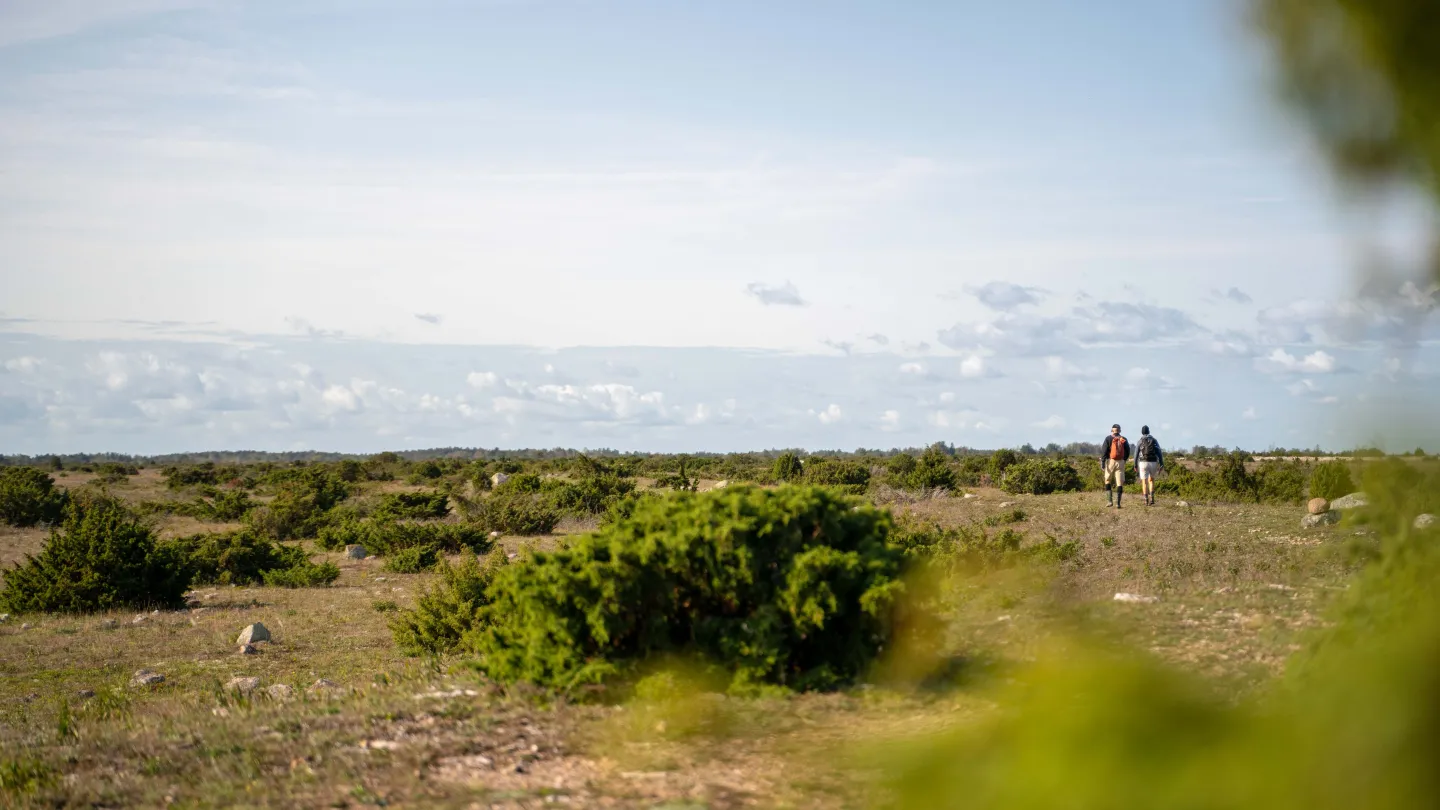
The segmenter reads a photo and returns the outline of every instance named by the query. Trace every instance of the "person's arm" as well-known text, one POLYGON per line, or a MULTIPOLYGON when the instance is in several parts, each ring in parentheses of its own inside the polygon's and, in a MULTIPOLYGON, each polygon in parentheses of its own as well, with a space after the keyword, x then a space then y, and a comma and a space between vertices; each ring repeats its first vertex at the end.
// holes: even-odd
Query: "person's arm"
POLYGON ((1163 449, 1156 440, 1155 445, 1159 467, 1163 470, 1164 462, 1163 449))

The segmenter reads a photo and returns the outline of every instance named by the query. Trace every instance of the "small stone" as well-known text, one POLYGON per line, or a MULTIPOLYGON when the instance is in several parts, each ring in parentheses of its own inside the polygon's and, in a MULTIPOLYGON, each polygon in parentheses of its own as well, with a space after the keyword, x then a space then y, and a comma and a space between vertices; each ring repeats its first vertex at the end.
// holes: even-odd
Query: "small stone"
POLYGON ((999 504, 999 508, 1006 508, 1012 506, 1013 502, 1006 501, 999 504))
POLYGON ((130 683, 131 687, 140 687, 157 685, 165 681, 165 675, 146 669, 141 669, 134 674, 130 683))
POLYGON ((267 628, 262 623, 254 623, 244 628, 237 639, 237 644, 244 645, 262 641, 269 641, 273 639, 267 628))
POLYGON ((1362 492, 1356 492, 1334 500, 1330 505, 1331 509, 1340 510, 1367 507, 1369 504, 1368 496, 1362 492))
POLYGON ((1185 508, 1191 505, 1186 501, 1182 500, 1175 503, 1176 507, 1185 508))
POLYGON ((1413 528, 1417 530, 1423 530, 1432 527, 1436 520, 1435 515, 1426 513, 1417 516, 1413 523, 1413 528))
POLYGON ((379 577, 375 577, 375 581, 378 582, 383 582, 388 581, 388 578, 383 576, 377 576, 379 577))
POLYGON ((327 679, 321 678, 312 684, 307 691, 314 693, 320 693, 341 690, 341 685, 327 679))
POLYGON ((729 484, 729 480, 723 480, 714 485, 714 489, 723 489, 727 488, 729 484))
POLYGON ((965 493, 963 496, 964 499, 973 499, 977 497, 974 493, 965 493))
POLYGON ((104 630, 112 630, 118 627, 118 622, 113 618, 107 618, 100 621, 97 628, 104 630))
POLYGON ((255 655, 259 654, 258 648, 251 644, 243 644, 239 646, 238 654, 243 656, 248 655, 255 655))
POLYGON ((1314 515, 1323 513, 1329 510, 1329 503, 1327 499, 1318 497, 1310 500, 1307 505, 1308 513, 1314 515))
POLYGON ((77 691, 77 696, 83 699, 93 698, 95 694, 94 690, 88 689, 82 689, 77 691))
POLYGON ((493 531, 489 533, 489 538, 493 540, 499 539, 503 536, 501 532, 497 531, 493 531))
POLYGON ((21 625, 19 629, 23 631, 33 629, 33 624, 26 622, 21 625))
POLYGON ((162 612, 158 609, 154 609, 153 611, 152 609, 151 615, 158 615, 162 612))
POLYGON ((1338 511, 1328 511, 1323 513, 1306 515, 1301 522, 1301 528, 1313 528, 1324 525, 1332 525, 1338 523, 1341 517, 1338 511))
POLYGON ((1153 596, 1147 596, 1129 593, 1116 593, 1113 598, 1116 602, 1141 603, 1148 604, 1158 602, 1160 598, 1153 596))
POLYGON ((227 707, 217 707, 212 709, 212 715, 219 717, 228 717, 230 713, 227 707))
POLYGON ((358 560, 364 559, 368 556, 367 551, 362 545, 351 544, 346 546, 344 552, 346 558, 358 560))
POLYGON ((10 618, 10 614, 6 613, 2 613, 4 614, 0 614, 0 624, 8 622, 10 618))
POLYGON ((138 615, 133 618, 131 623, 134 625, 138 625, 144 623, 148 617, 142 614, 143 615, 138 615))
POLYGON ((274 684, 266 689, 266 692, 271 699, 279 701, 288 700, 292 698, 294 694, 294 688, 286 684, 274 684))
POLYGON ((256 677, 236 677, 227 682, 226 689, 230 691, 234 691, 246 696, 250 695, 260 687, 260 678, 256 677))

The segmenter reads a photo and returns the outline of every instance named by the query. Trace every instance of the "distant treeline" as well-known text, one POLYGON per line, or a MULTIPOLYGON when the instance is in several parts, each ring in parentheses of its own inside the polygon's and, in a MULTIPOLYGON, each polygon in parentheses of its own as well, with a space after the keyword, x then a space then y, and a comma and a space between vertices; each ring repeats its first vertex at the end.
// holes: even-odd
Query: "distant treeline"
MULTIPOLYGON (((606 448, 581 450, 572 448, 518 449, 447 447, 386 452, 381 454, 310 451, 211 451, 147 456, 111 453, 85 453, 26 455, 0 455, 0 466, 27 466, 60 470, 84 466, 115 465, 147 467, 209 463, 232 464, 319 462, 368 459, 380 455, 411 461, 454 459, 472 461, 539 461, 572 459, 580 457, 615 459, 669 458, 718 459, 737 457, 772 460, 789 453, 837 458, 872 458, 905 454, 918 455, 928 448, 858 448, 852 451, 836 450, 807 451, 789 448, 739 453, 696 452, 674 453, 623 452, 606 448)), ((1197 445, 1190 448, 1166 447, 1167 454, 1201 459, 1216 458, 1238 451, 1255 456, 1314 457, 1380 457, 1387 454, 1375 447, 1339 451, 1316 448, 1271 448, 1264 451, 1243 451, 1239 448, 1197 445)), ((1026 456, 1097 456, 1100 444, 1089 442, 1073 442, 1065 445, 1051 443, 1038 448, 1028 443, 1015 448, 1004 448, 1026 456)), ((997 448, 973 448, 940 442, 929 446, 951 456, 991 456, 997 448)), ((1426 455, 1421 448, 1403 455, 1426 455)))

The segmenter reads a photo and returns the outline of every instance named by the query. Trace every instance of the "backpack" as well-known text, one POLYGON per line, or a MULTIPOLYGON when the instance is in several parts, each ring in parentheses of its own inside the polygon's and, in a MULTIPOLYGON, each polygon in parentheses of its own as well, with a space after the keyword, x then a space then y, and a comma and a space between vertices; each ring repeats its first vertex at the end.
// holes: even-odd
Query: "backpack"
POLYGON ((1127 459, 1129 454, 1128 441, 1122 436, 1113 436, 1111 440, 1109 451, 1109 458, 1113 460, 1123 460, 1127 459))
POLYGON ((1156 453, 1157 445, 1153 436, 1147 435, 1140 440, 1138 451, 1139 459, 1149 462, 1158 460, 1158 454, 1156 453))

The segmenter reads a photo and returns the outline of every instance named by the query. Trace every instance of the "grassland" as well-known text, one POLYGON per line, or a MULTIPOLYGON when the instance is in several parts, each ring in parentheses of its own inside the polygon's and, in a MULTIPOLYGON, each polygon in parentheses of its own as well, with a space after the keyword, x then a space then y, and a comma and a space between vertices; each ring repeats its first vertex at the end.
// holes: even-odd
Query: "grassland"
MULTIPOLYGON (((496 688, 455 661, 406 659, 396 651, 386 624, 395 610, 409 606, 431 576, 384 573, 379 560, 319 554, 343 571, 334 587, 302 590, 208 587, 191 592, 185 611, 23 618, 0 626, 0 802, 20 806, 325 806, 536 807, 545 804, 610 807, 861 807, 881 801, 876 753, 892 740, 971 721, 994 710, 986 691, 1053 637, 1083 629, 1200 674, 1219 695, 1238 700, 1267 688, 1354 570, 1353 560, 1374 541, 1352 528, 1299 529, 1300 508, 1268 505, 1144 506, 1137 498, 1117 512, 1094 493, 1024 496, 976 488, 971 497, 910 498, 892 508, 950 527, 984 522, 1079 545, 1079 554, 1056 566, 977 578, 957 585, 951 605, 960 668, 945 688, 906 692, 866 686, 835 694, 744 700, 714 696, 665 707, 565 703, 545 694, 496 688), (251 622, 263 622, 275 637, 255 655, 239 655, 234 639, 251 622), (159 686, 133 687, 130 678, 143 668, 166 676, 159 686), (226 686, 237 678, 259 678, 259 689, 247 695, 226 686), (1154 603, 1116 603, 1117 591, 1158 598, 1154 603), (289 696, 269 694, 274 685, 289 686, 289 696)), ((136 501, 171 497, 156 471, 146 470, 110 487, 113 494, 136 501)), ((0 529, 0 560, 7 564, 41 547, 44 530, 0 529)), ((186 517, 161 516, 156 527, 166 536, 224 527, 186 517)), ((556 538, 506 538, 491 553, 503 554, 556 538)), ((57 480, 65 487, 81 486, 87 477, 76 473, 57 480)), ((394 492, 408 485, 383 481, 369 488, 394 492)))

